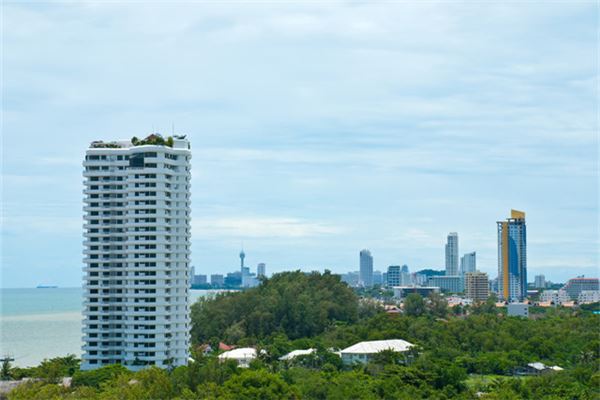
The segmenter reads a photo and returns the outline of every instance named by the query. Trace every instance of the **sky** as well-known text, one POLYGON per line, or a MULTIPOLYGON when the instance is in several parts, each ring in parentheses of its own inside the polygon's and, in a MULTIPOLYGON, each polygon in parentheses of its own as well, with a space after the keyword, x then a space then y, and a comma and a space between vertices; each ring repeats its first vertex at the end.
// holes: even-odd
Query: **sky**
POLYGON ((265 262, 269 273, 290 269, 343 271, 357 270, 361 248, 371 249, 376 271, 391 265, 407 264, 411 271, 444 267, 444 246, 448 232, 459 232, 459 253, 476 251, 478 269, 497 277, 497 221, 507 218, 512 208, 527 212, 529 280, 541 273, 557 283, 578 275, 599 276, 598 5, 594 2, 555 2, 309 1, 140 2, 132 1, 26 2, 2 1, 2 287, 30 287, 38 284, 81 285, 82 275, 82 160, 90 141, 141 137, 152 132, 187 134, 192 146, 192 263, 198 273, 222 273, 238 269, 240 247, 245 249, 247 266, 265 262))

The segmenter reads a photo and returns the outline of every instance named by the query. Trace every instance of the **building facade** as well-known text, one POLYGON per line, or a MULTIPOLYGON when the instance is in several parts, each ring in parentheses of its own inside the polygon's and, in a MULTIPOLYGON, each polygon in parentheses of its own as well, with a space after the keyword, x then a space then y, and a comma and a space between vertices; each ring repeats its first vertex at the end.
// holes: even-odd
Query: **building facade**
POLYGON ((541 302, 550 303, 557 305, 559 305, 570 301, 569 296, 566 291, 562 290, 545 290, 541 293, 539 298, 541 302))
POLYGON ((465 296, 470 299, 474 301, 484 301, 488 299, 489 295, 489 283, 488 274, 481 272, 469 272, 464 275, 465 289, 465 296))
POLYGON ((257 266, 257 277, 266 277, 266 264, 264 263, 259 263, 257 266))
POLYGON ((373 287, 373 258, 369 250, 364 249, 359 252, 359 262, 360 266, 359 271, 359 285, 366 287, 373 287))
POLYGON ((584 290, 579 293, 578 298, 578 304, 589 304, 593 303, 600 302, 600 291, 598 290, 584 290))
POLYGON ((427 297, 433 293, 440 293, 440 287, 418 286, 400 286, 398 287, 393 287, 394 297, 398 299, 402 299, 409 295, 413 293, 419 294, 423 298, 427 297))
POLYGON ((537 274, 534 278, 534 288, 539 289, 543 289, 546 287, 546 283, 545 276, 542 274, 538 275, 537 274))
POLYGON ((460 271, 463 275, 467 273, 475 272, 477 270, 476 263, 476 252, 465 253, 461 258, 460 267, 460 271))
POLYGON ((94 142, 86 152, 84 167, 84 271, 83 352, 81 368, 87 370, 111 364, 121 364, 132 370, 154 365, 163 368, 188 364, 189 326, 188 292, 190 284, 190 164, 191 154, 188 141, 183 137, 163 138, 157 135, 152 135, 142 141, 94 142))
POLYGON ((210 278, 211 282, 210 282, 212 286, 223 286, 224 284, 224 276, 221 274, 212 274, 210 278))
POLYGON ((454 276, 458 275, 459 258, 458 239, 458 235, 455 231, 448 234, 447 240, 447 244, 445 246, 445 260, 446 276, 454 276))
POLYGON ((511 210, 511 217, 504 221, 497 222, 498 240, 498 294, 500 299, 509 302, 521 301, 527 296, 527 254, 525 213, 521 211, 511 210))
POLYGON ((386 278, 386 284, 388 287, 401 286, 401 267, 399 266, 389 266, 387 271, 386 278))
POLYGON ((428 282, 428 286, 439 287, 443 292, 456 293, 460 293, 464 291, 463 284, 463 279, 459 276, 447 276, 440 275, 429 277, 428 282))
POLYGON ((598 278, 592 278, 579 277, 571 279, 564 285, 562 289, 566 291, 569 296, 571 300, 578 300, 579 294, 583 291, 596 291, 600 289, 599 280, 598 278))

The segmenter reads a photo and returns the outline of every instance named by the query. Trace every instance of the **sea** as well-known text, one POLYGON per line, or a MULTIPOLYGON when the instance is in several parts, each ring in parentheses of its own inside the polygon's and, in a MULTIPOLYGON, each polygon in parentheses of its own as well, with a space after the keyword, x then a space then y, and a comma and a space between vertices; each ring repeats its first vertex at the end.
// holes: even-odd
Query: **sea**
MULTIPOLYGON (((24 289, 0 289, 0 358, 7 356, 14 358, 13 366, 26 367, 38 365, 42 360, 72 354, 81 357, 82 335, 82 311, 83 293, 81 288, 28 288, 24 289)), ((190 304, 202 297, 214 296, 219 290, 190 290, 190 304)))

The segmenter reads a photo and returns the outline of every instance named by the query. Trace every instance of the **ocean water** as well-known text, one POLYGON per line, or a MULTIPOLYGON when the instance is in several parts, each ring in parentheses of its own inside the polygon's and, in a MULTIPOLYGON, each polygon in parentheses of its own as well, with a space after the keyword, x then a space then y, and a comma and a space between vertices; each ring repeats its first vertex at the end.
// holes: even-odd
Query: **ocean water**
MULTIPOLYGON (((49 288, 47 289, 0 289, 0 356, 9 355, 15 359, 14 365, 22 367, 37 365, 44 359, 72 354, 81 357, 82 335, 82 288, 49 288)), ((215 295, 219 291, 195 290, 190 290, 190 302, 195 302, 199 297, 215 295)))

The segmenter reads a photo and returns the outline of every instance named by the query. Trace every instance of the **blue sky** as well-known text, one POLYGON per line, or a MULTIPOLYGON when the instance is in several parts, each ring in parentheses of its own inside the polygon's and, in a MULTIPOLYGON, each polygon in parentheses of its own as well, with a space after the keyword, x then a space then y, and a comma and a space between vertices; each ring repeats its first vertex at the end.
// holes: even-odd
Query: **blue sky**
POLYGON ((193 215, 192 261, 200 273, 226 272, 238 267, 238 252, 243 242, 249 266, 265 261, 269 273, 291 268, 343 271, 358 269, 358 253, 363 247, 372 250, 376 270, 392 264, 408 264, 412 271, 426 267, 443 267, 445 237, 450 230, 459 232, 461 253, 477 251, 479 269, 497 276, 496 222, 508 216, 511 208, 527 211, 529 276, 544 272, 550 280, 563 281, 578 274, 599 275, 597 7, 594 2, 305 2, 83 2, 39 3, 3 2, 3 159, 2 287, 24 287, 46 282, 75 287, 82 281, 82 157, 91 140, 139 137, 153 131, 187 133, 193 145, 192 209, 193 215))

